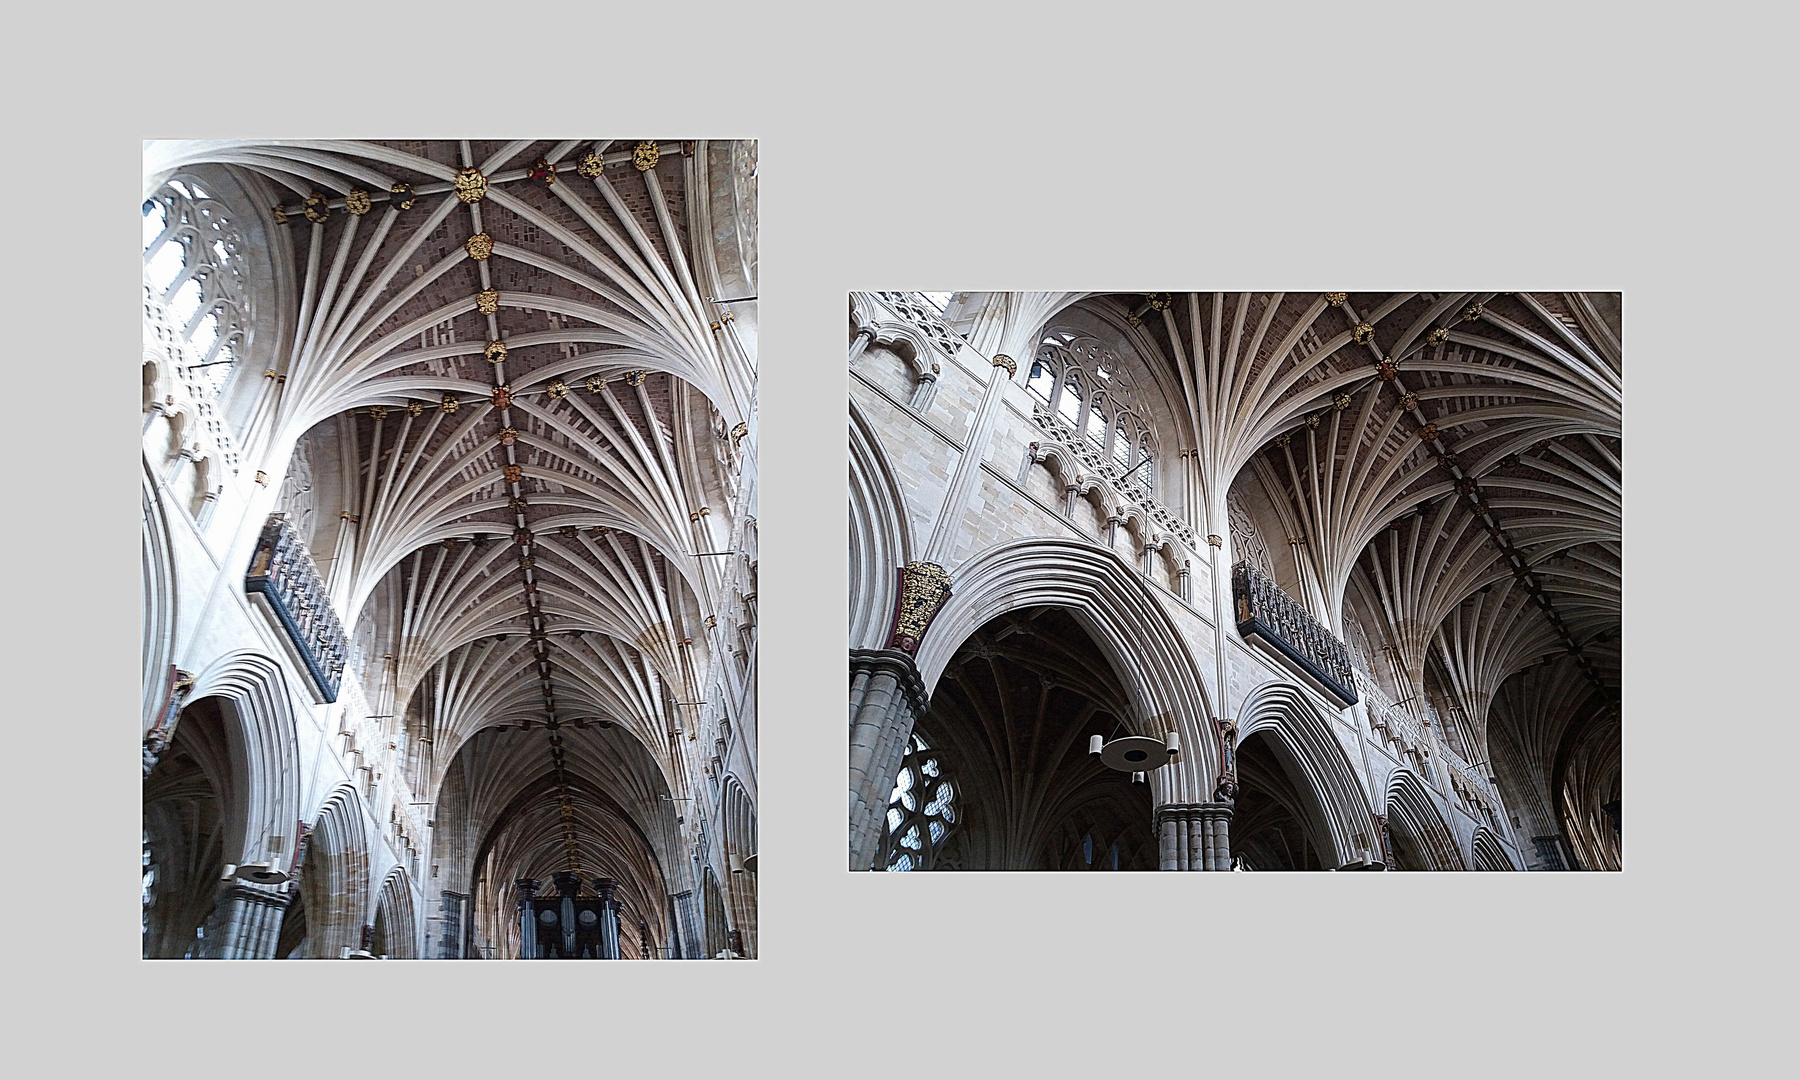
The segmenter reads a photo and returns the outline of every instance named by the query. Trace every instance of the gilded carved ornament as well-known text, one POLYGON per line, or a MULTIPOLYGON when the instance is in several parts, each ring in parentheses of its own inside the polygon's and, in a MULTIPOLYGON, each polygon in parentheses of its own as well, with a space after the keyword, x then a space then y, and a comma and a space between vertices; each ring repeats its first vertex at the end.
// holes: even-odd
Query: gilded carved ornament
POLYGON ((1358 344, 1368 344, 1373 338, 1373 326, 1365 321, 1357 325, 1353 332, 1353 339, 1358 344))
POLYGON ((578 174, 586 178, 595 178, 602 174, 604 167, 604 162, 599 154, 590 152, 580 159, 577 168, 578 174))
POLYGON ((402 181, 390 185, 390 207, 398 211, 410 210, 415 202, 416 196, 410 183, 402 181))
POLYGON ((924 633, 951 592, 949 575, 939 564, 915 560, 900 569, 900 592, 897 599, 894 623, 887 646, 911 654, 916 653, 924 633))
POLYGON ((658 145, 653 141, 642 141, 637 144, 633 151, 633 163, 639 172, 653 170, 660 160, 660 151, 658 145))
POLYGON ((473 167, 462 168, 456 175, 453 184, 456 197, 465 204, 473 204, 483 200, 487 191, 487 180, 479 170, 473 167))
POLYGON ((488 343, 484 350, 484 356, 491 363, 497 364, 505 360, 508 353, 507 347, 502 341, 496 340, 488 343))
POLYGON ((476 295, 477 309, 479 313, 486 315, 496 314, 498 310, 498 291, 494 289, 487 289, 480 292, 476 295))
POLYGON ((318 192, 314 192, 305 199, 303 205, 303 212, 308 221, 318 224, 323 224, 329 219, 330 211, 326 197, 318 192))
POLYGON ((345 198, 345 209, 354 216, 361 216, 368 213, 373 205, 369 193, 365 190, 358 188, 349 192, 345 198))
POLYGON ((994 367, 1005 367, 1009 379, 1016 376, 1017 366, 1013 359, 1003 354, 996 354, 991 362, 994 367))
POLYGON ((469 257, 478 261, 489 258, 493 250, 493 240, 485 231, 472 235, 465 243, 465 250, 469 257))

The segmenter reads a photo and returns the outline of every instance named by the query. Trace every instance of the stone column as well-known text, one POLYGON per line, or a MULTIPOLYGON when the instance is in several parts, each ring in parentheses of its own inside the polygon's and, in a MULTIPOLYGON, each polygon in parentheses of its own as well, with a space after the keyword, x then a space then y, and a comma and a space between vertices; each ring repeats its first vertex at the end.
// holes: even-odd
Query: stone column
POLYGON ((1233 810, 1232 805, 1225 803, 1208 803, 1196 808, 1196 815, 1201 823, 1204 848, 1198 865, 1194 869, 1212 871, 1230 871, 1232 864, 1229 840, 1229 823, 1233 810))
POLYGON ((848 363, 853 364, 865 350, 868 344, 872 342, 877 334, 873 327, 864 327, 859 329, 849 349, 848 363))
POLYGON ((705 958, 703 951, 705 944, 699 928, 700 924, 697 898, 693 890, 674 895, 671 899, 676 918, 675 928, 678 940, 680 958, 697 959, 705 958))
POLYGON ((532 900, 539 884, 535 879, 524 878, 514 881, 519 894, 519 903, 521 934, 520 959, 535 959, 539 957, 536 932, 536 914, 533 908, 532 900))
POLYGON ((595 885, 601 899, 600 925, 601 941, 601 959, 621 959, 618 920, 619 906, 615 897, 616 883, 611 878, 596 878, 595 885))
POLYGON ((850 870, 869 870, 880 850, 887 803, 916 720, 927 709, 928 701, 912 657, 905 651, 891 648, 880 650, 850 650, 850 777, 849 782, 850 870))
POLYGON ((232 877, 220 882, 212 916, 206 921, 204 941, 197 955, 205 958, 228 959, 273 959, 283 915, 291 897, 283 886, 255 884, 232 877))
POLYGON ((446 959, 463 959, 462 945, 464 936, 465 896, 445 889, 441 895, 441 919, 444 928, 440 941, 439 957, 446 959))
POLYGON ((969 501, 979 484, 980 467, 1005 390, 1016 373, 1016 363, 1009 357, 997 353, 992 360, 992 370, 984 397, 978 408, 963 453, 957 462, 923 556, 927 560, 942 562, 949 558, 955 541, 960 535, 960 525, 969 501))
POLYGON ((1225 802, 1199 804, 1170 804, 1157 809, 1157 826, 1160 840, 1159 869, 1169 871, 1225 871, 1230 869, 1228 822, 1233 808, 1225 802))
POLYGON ((1180 869, 1180 841, 1179 837, 1180 823, 1178 816, 1168 812, 1171 808, 1164 808, 1158 810, 1159 856, 1159 870, 1172 871, 1180 869))

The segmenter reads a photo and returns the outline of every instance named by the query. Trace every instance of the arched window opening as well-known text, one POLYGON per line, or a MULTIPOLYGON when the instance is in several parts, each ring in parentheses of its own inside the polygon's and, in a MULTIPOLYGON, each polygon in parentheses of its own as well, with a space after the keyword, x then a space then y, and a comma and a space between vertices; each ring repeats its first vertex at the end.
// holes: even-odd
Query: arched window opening
POLYGON ((1050 405, 1052 392, 1056 381, 1055 375, 1051 371, 1042 361, 1034 361, 1028 373, 1027 388, 1036 398, 1046 406, 1050 405))
POLYGON ((1072 428, 1078 424, 1082 406, 1082 400, 1080 387, 1081 381, 1079 372, 1070 371, 1064 374, 1062 393, 1058 406, 1058 416, 1072 428))
POLYGON ((939 756, 915 733, 910 742, 891 796, 887 813, 883 864, 888 871, 928 870, 959 823, 955 786, 946 775, 939 756))
POLYGON ((1125 495, 1148 499, 1153 491, 1153 459, 1151 428, 1135 400, 1136 386, 1128 369, 1122 366, 1117 356, 1093 340, 1060 330, 1042 338, 1026 379, 1027 390, 1041 407, 1034 410, 1034 418, 1047 432, 1064 440, 1086 465, 1120 483, 1125 495))
POLYGON ((1105 393, 1095 395, 1089 407, 1085 424, 1085 434, 1089 442, 1098 450, 1105 453, 1108 430, 1108 419, 1105 406, 1105 393))
POLYGON ((228 464, 236 471, 236 452, 220 418, 220 401, 248 344, 253 324, 252 300, 246 287, 242 237, 233 223, 233 213, 192 180, 173 179, 143 204, 145 341, 167 355, 210 435, 218 442, 228 464))

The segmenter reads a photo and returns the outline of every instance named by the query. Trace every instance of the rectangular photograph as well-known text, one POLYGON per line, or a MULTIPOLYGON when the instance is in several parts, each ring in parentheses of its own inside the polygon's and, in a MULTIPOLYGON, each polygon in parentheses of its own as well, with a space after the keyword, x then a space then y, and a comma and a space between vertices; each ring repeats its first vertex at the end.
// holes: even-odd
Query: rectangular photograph
POLYGON ((849 295, 849 870, 1621 870, 1622 305, 1619 293, 1392 292, 1200 293, 856 292, 849 295))
POLYGON ((144 959, 722 959, 757 957, 757 217, 755 141, 593 140, 234 140, 145 142, 142 209, 143 951, 144 959))

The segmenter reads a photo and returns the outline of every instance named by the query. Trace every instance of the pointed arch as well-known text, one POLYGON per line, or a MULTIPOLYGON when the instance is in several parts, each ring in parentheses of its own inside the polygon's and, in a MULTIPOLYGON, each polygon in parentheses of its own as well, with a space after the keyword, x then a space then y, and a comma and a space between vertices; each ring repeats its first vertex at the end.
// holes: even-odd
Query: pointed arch
POLYGON ((729 869, 728 894, 733 921, 743 937, 743 952, 748 957, 757 957, 757 841, 755 805, 741 781, 734 775, 726 778, 723 798, 725 851, 729 869))
POLYGON ((997 545, 952 571, 953 589, 918 651, 917 666, 927 694, 931 693, 957 649, 982 625, 1011 610, 1043 606, 1066 608, 1100 648, 1125 687, 1131 707, 1126 726, 1138 733, 1160 736, 1173 727, 1180 733, 1182 752, 1173 764, 1150 773, 1159 801, 1206 801, 1218 774, 1218 755, 1210 728, 1212 708, 1201 670, 1182 633, 1142 575, 1114 552, 1066 538, 1034 538, 997 545))
POLYGON ((852 648, 880 649, 884 646, 895 599, 896 569, 911 561, 914 544, 905 498, 876 431, 852 399, 850 403, 850 512, 849 545, 851 594, 850 641, 852 648))
POLYGON ((1379 858, 1379 830, 1358 774, 1333 729, 1330 719, 1313 700, 1313 695, 1290 683, 1269 683, 1255 689, 1242 705, 1238 725, 1238 742, 1263 733, 1279 761, 1309 799, 1315 835, 1329 839, 1336 867, 1379 858))
POLYGON ((372 924, 374 928, 374 954, 393 959, 418 959, 416 912, 410 880, 400 867, 396 867, 384 878, 372 924))
POLYGON ((179 611, 175 561, 167 517, 146 462, 142 483, 142 518, 141 531, 143 604, 142 621, 142 651, 143 673, 142 729, 147 732, 156 722, 164 691, 168 684, 167 671, 178 650, 177 632, 179 611))
POLYGON ((198 675, 190 700, 213 696, 222 699, 235 766, 241 769, 242 785, 236 787, 226 816, 225 861, 240 864, 271 859, 286 862, 299 814, 299 765, 295 720, 283 669, 275 659, 245 649, 218 658, 198 675), (278 846, 270 843, 275 837, 283 838, 278 846))
POLYGON ((1388 822, 1396 847, 1404 845, 1420 860, 1423 869, 1438 871, 1458 871, 1467 869, 1453 831, 1427 785, 1411 770, 1401 769, 1395 771, 1388 784, 1385 801, 1388 822))
POLYGON ((1471 869, 1479 871, 1511 871, 1519 869, 1511 860, 1499 838, 1490 827, 1482 826, 1476 830, 1471 842, 1471 869))
POLYGON ((370 907, 370 858, 366 816, 361 797, 355 786, 346 782, 333 791, 313 822, 300 875, 299 892, 306 906, 308 926, 305 954, 312 958, 334 959, 360 945, 362 924, 370 907))

